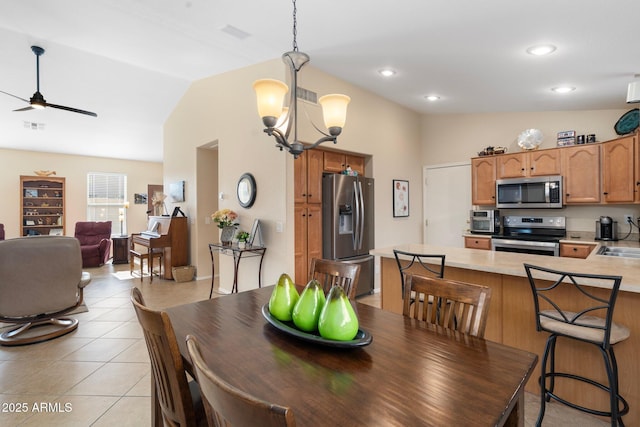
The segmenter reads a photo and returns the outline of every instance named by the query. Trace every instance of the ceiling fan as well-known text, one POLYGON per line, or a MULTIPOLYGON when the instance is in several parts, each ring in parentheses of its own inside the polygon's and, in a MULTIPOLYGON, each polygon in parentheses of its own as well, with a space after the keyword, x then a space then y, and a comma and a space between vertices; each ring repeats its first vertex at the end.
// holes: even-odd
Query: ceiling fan
POLYGON ((96 113, 88 111, 65 106, 47 103, 40 91, 39 76, 39 57, 44 54, 45 50, 38 46, 31 46, 31 49, 36 56, 37 86, 37 90, 29 100, 23 98, 4 91, 0 91, 2 93, 14 97, 30 104, 29 106, 19 109, 13 111, 24 111, 34 109, 41 109, 47 107, 49 107, 92 116, 97 117, 96 113))

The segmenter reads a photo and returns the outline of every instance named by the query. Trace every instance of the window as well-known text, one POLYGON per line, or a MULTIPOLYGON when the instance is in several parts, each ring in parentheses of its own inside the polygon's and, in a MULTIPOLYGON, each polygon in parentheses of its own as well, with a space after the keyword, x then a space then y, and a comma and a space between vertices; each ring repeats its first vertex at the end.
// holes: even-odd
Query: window
POLYGON ((88 173, 87 178, 87 221, 112 221, 112 232, 120 231, 122 235, 126 233, 126 212, 127 176, 123 174, 109 173, 88 173), (120 212, 124 213, 121 219, 120 212), (119 225, 122 218, 122 226, 119 225))

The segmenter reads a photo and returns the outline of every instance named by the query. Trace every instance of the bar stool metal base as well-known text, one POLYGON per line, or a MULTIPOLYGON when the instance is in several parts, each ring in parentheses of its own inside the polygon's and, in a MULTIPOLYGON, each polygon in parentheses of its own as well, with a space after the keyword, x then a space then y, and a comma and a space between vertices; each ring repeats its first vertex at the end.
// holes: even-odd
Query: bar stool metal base
POLYGON ((627 402, 618 392, 618 369, 613 346, 609 347, 608 352, 597 344, 593 343, 600 351, 603 357, 609 383, 609 386, 586 377, 573 374, 555 371, 555 350, 557 338, 562 335, 552 334, 548 337, 541 365, 541 375, 539 382, 541 389, 541 398, 539 415, 536 423, 537 427, 541 427, 545 412, 546 405, 551 399, 577 410, 594 415, 611 418, 611 425, 623 427, 622 417, 629 412, 629 406, 627 402), (555 378, 564 378, 583 382, 604 391, 610 395, 610 411, 603 411, 585 407, 566 400, 554 393, 555 378), (550 371, 546 371, 549 357, 550 371), (549 387, 545 387, 548 379, 549 387))

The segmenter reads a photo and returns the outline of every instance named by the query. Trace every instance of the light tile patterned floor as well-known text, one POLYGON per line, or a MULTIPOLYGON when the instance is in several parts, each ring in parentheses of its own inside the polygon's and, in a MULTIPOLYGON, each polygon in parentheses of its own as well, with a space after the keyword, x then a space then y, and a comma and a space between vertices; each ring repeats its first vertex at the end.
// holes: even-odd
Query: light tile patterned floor
MULTIPOLYGON (((0 347, 0 426, 77 427, 94 426, 150 426, 150 380, 147 350, 129 298, 131 286, 140 287, 148 305, 156 309, 209 298, 210 280, 178 283, 171 281, 155 279, 153 283, 129 276, 128 265, 107 265, 100 268, 88 269, 92 276, 92 283, 85 289, 85 301, 90 311, 75 315, 81 321, 78 330, 63 337, 47 342, 22 347, 0 347)), ((544 426, 575 426, 586 427, 607 426, 607 423, 573 411, 556 404, 550 404, 547 410, 544 426)), ((526 394, 526 426, 533 426, 537 415, 538 397, 526 394)), ((379 294, 359 299, 379 307, 379 294)))

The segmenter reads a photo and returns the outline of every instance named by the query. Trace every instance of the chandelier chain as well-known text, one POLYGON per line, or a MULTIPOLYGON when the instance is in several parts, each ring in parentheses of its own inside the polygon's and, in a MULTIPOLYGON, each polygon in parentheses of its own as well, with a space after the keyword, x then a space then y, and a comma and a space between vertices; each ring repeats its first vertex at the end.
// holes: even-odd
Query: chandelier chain
POLYGON ((296 18, 297 13, 296 0, 292 0, 293 6, 293 51, 296 52, 298 51, 297 38, 297 16, 296 18))

